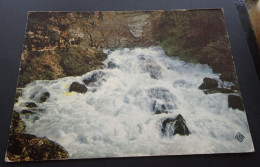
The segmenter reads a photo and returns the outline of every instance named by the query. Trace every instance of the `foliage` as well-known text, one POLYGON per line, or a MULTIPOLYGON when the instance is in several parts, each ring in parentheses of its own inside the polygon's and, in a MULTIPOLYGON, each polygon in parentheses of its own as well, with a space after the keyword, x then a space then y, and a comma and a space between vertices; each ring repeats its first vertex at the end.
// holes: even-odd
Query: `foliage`
POLYGON ((229 45, 223 13, 219 10, 202 10, 198 11, 178 11, 174 12, 166 11, 162 14, 158 27, 154 27, 154 38, 158 41, 160 46, 162 46, 168 56, 177 56, 182 60, 186 62, 207 64, 212 67, 213 71, 218 73, 222 73, 223 76, 221 78, 228 81, 234 81, 236 80, 234 67, 230 45, 229 45))

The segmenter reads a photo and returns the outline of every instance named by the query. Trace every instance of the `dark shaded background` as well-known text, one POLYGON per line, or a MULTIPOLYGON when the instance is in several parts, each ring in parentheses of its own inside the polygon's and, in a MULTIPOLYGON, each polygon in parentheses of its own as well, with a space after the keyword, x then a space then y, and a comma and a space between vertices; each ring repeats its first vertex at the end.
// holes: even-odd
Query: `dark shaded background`
POLYGON ((127 166, 131 167, 142 166, 175 166, 179 167, 184 166, 253 166, 260 166, 260 162, 258 162, 260 158, 260 133, 260 85, 254 65, 243 27, 240 20, 239 13, 235 4, 236 0, 0 0, 0 93, 0 162, 0 167, 11 166, 33 166, 41 167, 45 166, 54 167, 92 166, 90 167, 105 166, 127 166), (27 11, 89 11, 134 10, 143 10, 195 9, 200 8, 224 8, 224 12, 226 21, 236 68, 247 115, 249 124, 255 147, 256 153, 201 155, 165 156, 157 157, 120 158, 78 160, 54 161, 38 162, 12 163, 5 163, 4 159, 8 136, 17 78, 24 39, 24 35, 26 24, 27 11))

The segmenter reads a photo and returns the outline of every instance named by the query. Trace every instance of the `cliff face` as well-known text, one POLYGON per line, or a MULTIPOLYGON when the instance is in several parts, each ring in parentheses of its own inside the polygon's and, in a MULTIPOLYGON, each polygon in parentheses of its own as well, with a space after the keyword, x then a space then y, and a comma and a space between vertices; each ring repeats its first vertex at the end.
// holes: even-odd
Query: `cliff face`
POLYGON ((161 46, 165 51, 168 56, 177 56, 183 61, 196 63, 207 64, 212 67, 214 72, 223 74, 221 78, 223 80, 236 82, 235 69, 233 63, 232 54, 227 35, 223 13, 221 10, 193 10, 189 11, 160 11, 126 12, 29 12, 26 36, 19 77, 18 87, 22 87, 34 80, 50 80, 68 76, 81 75, 90 71, 100 68, 107 56, 101 51, 104 49, 114 49, 122 47, 134 47, 161 46))

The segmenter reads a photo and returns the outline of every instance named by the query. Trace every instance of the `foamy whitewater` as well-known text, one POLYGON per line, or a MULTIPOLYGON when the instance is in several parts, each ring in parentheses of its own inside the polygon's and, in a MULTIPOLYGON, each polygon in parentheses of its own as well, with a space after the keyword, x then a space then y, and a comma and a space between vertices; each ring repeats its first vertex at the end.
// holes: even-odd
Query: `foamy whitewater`
POLYGON ((28 117, 21 114, 26 124, 26 133, 48 138, 62 145, 69 153, 71 159, 78 158, 116 157, 135 156, 212 153, 246 152, 254 150, 245 112, 228 108, 228 95, 220 93, 206 95, 198 88, 205 77, 214 78, 219 81, 219 86, 230 87, 231 83, 222 83, 219 79, 219 74, 214 74, 208 65, 186 63, 175 58, 166 56, 162 48, 158 47, 150 47, 148 48, 120 49, 113 51, 105 50, 108 56, 103 69, 93 71, 79 77, 68 77, 50 81, 35 81, 29 84, 24 88, 23 93, 14 109, 19 112, 23 111, 26 102, 35 102, 42 111, 37 110, 37 114, 28 117), (191 133, 188 137, 179 135, 169 136, 163 135, 161 131, 163 121, 167 118, 175 118, 178 114, 182 115, 191 133), (69 93, 69 87, 73 81, 84 85, 83 81, 99 71, 104 72, 99 82, 85 86, 89 89, 85 94, 73 92, 69 93), (158 104, 165 104, 169 113, 156 114, 153 109, 155 101, 158 104), (50 92, 50 98, 44 103, 38 103, 42 92, 50 92), (238 132, 245 136, 244 142, 239 142, 235 137, 238 132))

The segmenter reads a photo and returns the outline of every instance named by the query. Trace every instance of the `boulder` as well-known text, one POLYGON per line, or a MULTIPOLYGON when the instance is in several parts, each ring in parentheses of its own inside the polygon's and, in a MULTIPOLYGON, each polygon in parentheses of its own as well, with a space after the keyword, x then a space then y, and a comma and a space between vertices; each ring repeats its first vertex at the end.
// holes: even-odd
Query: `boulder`
POLYGON ((26 126, 24 122, 22 121, 18 112, 14 111, 13 110, 12 117, 10 128, 10 134, 15 134, 24 133, 25 131, 26 126))
POLYGON ((236 79, 235 72, 226 71, 222 73, 220 77, 221 80, 223 81, 234 82, 236 79))
POLYGON ((228 105, 230 108, 237 109, 243 111, 244 111, 244 107, 243 105, 242 98, 240 96, 234 95, 229 95, 228 98, 228 105))
POLYGON ((68 159, 69 154, 68 153, 62 146, 57 143, 54 142, 45 137, 37 137, 33 135, 27 134, 13 134, 9 136, 9 140, 7 150, 6 156, 10 162, 11 161, 17 162, 24 161, 34 161, 51 160, 68 159))
POLYGON ((74 82, 70 85, 69 92, 74 92, 72 91, 79 93, 86 93, 88 89, 83 85, 78 83, 79 82, 74 82))
POLYGON ((38 106, 33 102, 27 102, 25 105, 26 107, 31 108, 36 108, 38 106))
POLYGON ((180 113, 176 118, 169 118, 165 119, 162 123, 162 127, 161 132, 162 130, 163 135, 170 136, 178 134, 182 136, 191 134, 187 126, 186 127, 186 122, 180 113))
POLYGON ((40 103, 46 102, 46 101, 50 96, 49 92, 44 92, 41 96, 39 102, 40 103))
POLYGON ((204 93, 207 94, 222 93, 233 93, 235 92, 231 89, 223 88, 212 88, 214 89, 210 89, 204 90, 204 93))
POLYGON ((216 80, 214 79, 209 78, 205 77, 203 80, 203 82, 199 87, 199 89, 204 90, 204 89, 208 89, 217 88, 218 86, 218 84, 216 80))

